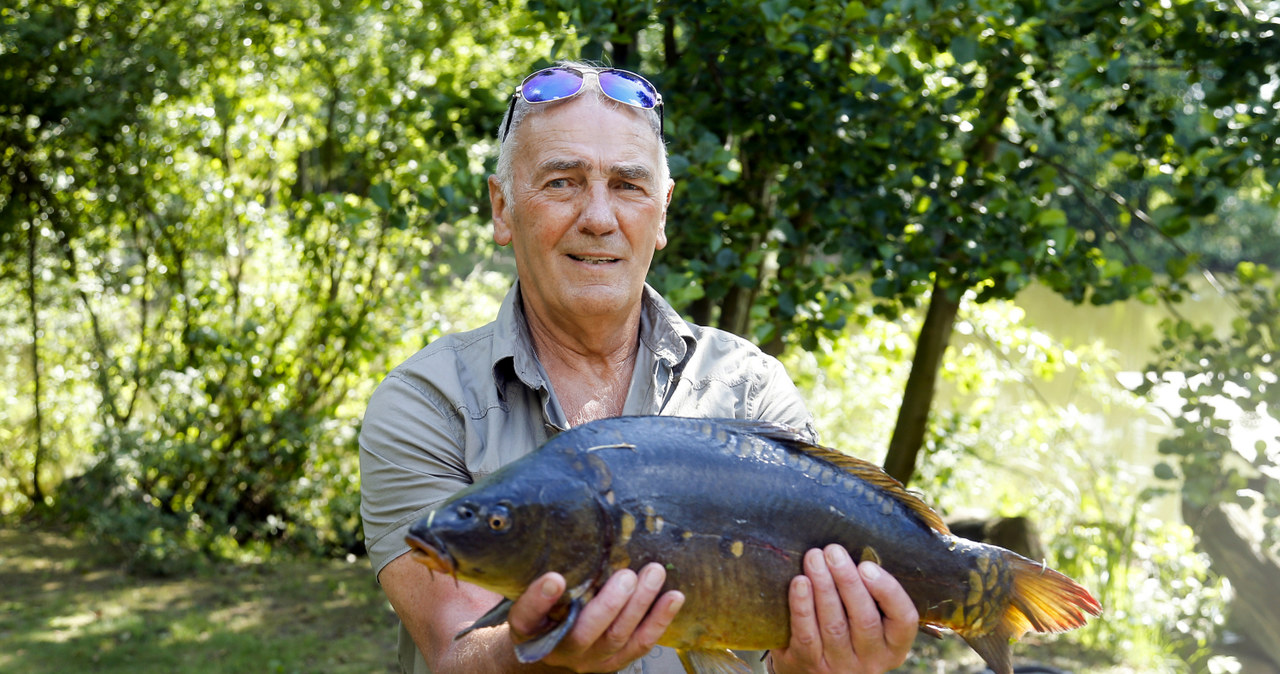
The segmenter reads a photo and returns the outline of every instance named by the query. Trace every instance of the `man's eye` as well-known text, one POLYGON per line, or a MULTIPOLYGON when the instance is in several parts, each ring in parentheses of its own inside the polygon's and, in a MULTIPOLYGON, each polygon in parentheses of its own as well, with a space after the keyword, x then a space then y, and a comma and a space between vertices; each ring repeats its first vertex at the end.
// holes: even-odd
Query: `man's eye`
POLYGON ((567 179, 561 178, 552 180, 547 183, 547 187, 555 189, 560 189, 568 187, 569 183, 567 179))

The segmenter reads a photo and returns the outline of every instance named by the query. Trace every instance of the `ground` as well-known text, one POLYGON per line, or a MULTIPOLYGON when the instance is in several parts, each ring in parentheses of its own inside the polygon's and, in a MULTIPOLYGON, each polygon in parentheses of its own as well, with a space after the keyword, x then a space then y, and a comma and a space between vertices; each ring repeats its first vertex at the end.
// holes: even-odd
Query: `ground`
POLYGON ((120 568, 98 561, 91 545, 53 532, 10 529, 0 529, 0 672, 46 673, 51 672, 395 672, 395 617, 374 580, 366 560, 300 560, 236 566, 169 579, 142 579, 126 575, 120 568))
MULTIPOLYGON (((53 531, 0 528, 0 674, 35 674, 73 672, 186 673, 358 673, 395 672, 396 619, 373 577, 366 558, 352 560, 299 559, 231 566, 163 580, 127 575, 119 566, 104 562, 91 544, 53 531)), ((908 674, 971 674, 982 670, 981 661, 955 636, 939 641, 924 637, 917 641, 913 659, 898 671, 908 674)), ((1050 661, 1075 673, 1128 671, 1123 669, 1095 668, 1053 656, 1030 641, 1014 647, 1017 661, 1050 661)))

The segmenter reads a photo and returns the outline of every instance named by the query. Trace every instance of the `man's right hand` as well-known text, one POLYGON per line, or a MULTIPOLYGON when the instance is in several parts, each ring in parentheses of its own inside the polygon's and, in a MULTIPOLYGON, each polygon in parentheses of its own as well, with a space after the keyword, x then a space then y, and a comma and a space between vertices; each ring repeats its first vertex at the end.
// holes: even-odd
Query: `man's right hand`
MULTIPOLYGON (((665 581, 665 570, 660 564, 652 563, 642 569, 639 575, 627 568, 615 572, 601 589, 581 610, 575 624, 552 652, 541 662, 579 672, 615 671, 625 667, 651 650, 671 623, 684 602, 684 594, 674 590, 658 596, 665 581)), ((538 579, 518 598, 509 611, 508 621, 512 642, 520 643, 542 633, 551 627, 548 615, 565 590, 565 580, 559 573, 548 573, 538 579)))

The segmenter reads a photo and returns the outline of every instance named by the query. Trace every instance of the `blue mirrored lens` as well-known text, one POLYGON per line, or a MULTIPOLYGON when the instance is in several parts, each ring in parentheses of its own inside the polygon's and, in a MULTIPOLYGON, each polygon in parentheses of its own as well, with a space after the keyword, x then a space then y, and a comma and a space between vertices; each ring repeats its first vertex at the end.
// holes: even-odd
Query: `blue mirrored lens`
POLYGON ((534 103, 555 101, 575 95, 583 87, 583 78, 581 74, 561 68, 550 68, 535 73, 526 78, 521 86, 521 94, 525 100, 534 103))
POLYGON ((657 93, 654 87, 644 79, 630 72, 617 70, 607 70, 599 72, 599 80, 602 91, 611 98, 619 102, 646 109, 653 109, 657 104, 657 93))

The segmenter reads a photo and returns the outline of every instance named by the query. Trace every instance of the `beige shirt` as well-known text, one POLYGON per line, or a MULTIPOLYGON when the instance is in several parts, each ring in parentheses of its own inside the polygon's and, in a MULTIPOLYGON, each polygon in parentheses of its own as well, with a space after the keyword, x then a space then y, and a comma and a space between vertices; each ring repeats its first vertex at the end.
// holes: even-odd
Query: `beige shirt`
MULTIPOLYGON (((495 321, 473 331, 438 338, 392 371, 380 385, 369 402, 360 434, 361 508, 367 547, 375 573, 409 549, 404 539, 408 528, 448 496, 535 449, 568 425, 537 357, 524 319, 517 282, 507 295, 495 321)), ((787 424, 813 435, 812 420, 797 390, 778 361, 734 334, 685 322, 657 292, 646 285, 643 301, 639 350, 623 414, 754 419, 787 424)), ((659 648, 624 671, 650 674, 683 673, 683 669, 671 649, 659 648)), ((421 674, 430 672, 403 625, 400 630, 400 660, 403 671, 421 674)), ((759 669, 758 655, 745 659, 759 669)))

